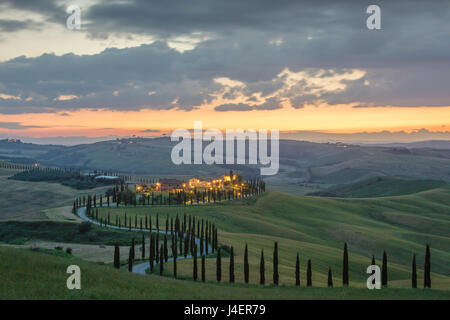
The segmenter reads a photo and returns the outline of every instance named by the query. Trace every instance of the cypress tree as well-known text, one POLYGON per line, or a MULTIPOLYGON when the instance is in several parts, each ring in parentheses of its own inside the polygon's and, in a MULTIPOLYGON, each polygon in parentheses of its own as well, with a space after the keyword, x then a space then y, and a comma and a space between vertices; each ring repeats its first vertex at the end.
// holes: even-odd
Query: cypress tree
POLYGON ((197 281, 198 274, 197 259, 197 247, 196 245, 194 249, 193 260, 193 277, 194 281, 197 281))
POLYGON ((332 272, 331 267, 329 267, 328 276, 328 287, 333 287, 332 272))
POLYGON ((114 267, 118 269, 120 268, 120 250, 118 244, 115 244, 114 257, 114 267))
POLYGON ((177 253, 175 249, 173 252, 173 273, 175 280, 177 277, 177 253))
POLYGON ((154 235, 155 234, 151 233, 150 238, 150 269, 152 274, 153 272, 155 256, 155 246, 154 235))
POLYGON ((220 282, 221 280, 221 255, 220 248, 217 253, 216 264, 216 271, 217 281, 220 282))
POLYGON ((132 259, 135 260, 135 240, 133 237, 132 242, 132 247, 131 245, 132 253, 132 259))
POLYGON ((163 247, 161 244, 160 256, 159 260, 160 270, 160 274, 162 277, 163 273, 164 262, 163 251, 163 247))
POLYGON ((307 287, 311 287, 312 285, 312 272, 311 261, 312 260, 308 259, 307 268, 307 287))
POLYGON ((412 266, 412 288, 417 288, 417 277, 416 260, 416 256, 414 253, 413 257, 412 266))
POLYGON ((130 247, 129 252, 128 267, 128 271, 131 272, 132 272, 133 262, 133 251, 132 247, 130 247))
POLYGON ((160 252, 159 249, 159 234, 158 232, 155 236, 155 258, 157 263, 159 263, 160 252))
POLYGON ((245 283, 248 283, 249 281, 249 271, 248 254, 248 248, 246 243, 245 247, 244 258, 244 279, 245 283))
POLYGON ((297 251, 296 261, 295 272, 296 286, 300 286, 300 267, 299 254, 297 251))
POLYGON ((164 256, 165 262, 168 262, 168 249, 167 240, 167 236, 165 233, 164 238, 164 256))
POLYGON ((202 282, 205 282, 206 276, 205 259, 205 255, 202 255, 201 262, 202 266, 201 264, 201 274, 202 282))
POLYGON ((424 288, 431 288, 431 267, 430 247, 427 243, 426 248, 426 250, 424 268, 424 288))
POLYGON ((260 284, 263 285, 265 284, 265 270, 264 253, 262 248, 261 252, 260 267, 260 284))
POLYGON ((382 268, 381 273, 381 278, 382 286, 387 286, 388 281, 387 266, 387 255, 385 251, 383 251, 382 268))
POLYGON ((347 243, 344 244, 343 264, 343 277, 342 275, 343 286, 348 286, 349 284, 349 273, 348 258, 348 254, 347 243))
POLYGON ((145 258, 145 237, 143 233, 142 238, 142 260, 146 259, 145 258))
POLYGON ((278 245, 276 241, 274 246, 273 261, 273 281, 274 285, 278 285, 279 281, 278 264, 278 245))
POLYGON ((229 281, 230 283, 234 283, 235 279, 234 270, 234 251, 232 246, 230 252, 230 257, 229 274, 229 281))

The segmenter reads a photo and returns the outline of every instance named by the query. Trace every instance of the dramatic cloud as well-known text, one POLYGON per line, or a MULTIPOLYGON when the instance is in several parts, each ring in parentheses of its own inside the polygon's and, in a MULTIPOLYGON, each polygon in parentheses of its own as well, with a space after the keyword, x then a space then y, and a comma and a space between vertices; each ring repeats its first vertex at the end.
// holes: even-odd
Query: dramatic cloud
MULTIPOLYGON (((62 112, 83 108, 123 110, 156 109, 160 110, 179 109, 188 111, 208 105, 214 107, 216 111, 236 111, 267 110, 285 107, 301 108, 309 104, 353 104, 357 107, 396 106, 412 107, 449 105, 450 97, 450 36, 448 32, 450 17, 450 4, 446 1, 436 1, 431 4, 418 1, 388 1, 379 3, 382 10, 382 31, 370 31, 365 26, 367 4, 360 1, 266 1, 260 0, 238 1, 181 0, 159 1, 130 0, 126 1, 99 1, 82 7, 82 31, 90 38, 108 39, 112 35, 131 36, 146 35, 158 40, 138 47, 119 49, 108 49, 98 54, 84 55, 67 54, 60 56, 47 53, 35 58, 19 57, 0 63, 0 113, 8 114, 34 112, 62 112), (193 45, 189 50, 179 50, 174 43, 185 43, 193 45)), ((0 30, 8 31, 8 37, 25 28, 36 28, 35 23, 49 23, 65 29, 65 3, 58 1, 23 1, 6 1, 2 4, 12 10, 39 13, 45 20, 0 20, 0 30)))
POLYGON ((25 21, 6 19, 0 19, 0 31, 3 32, 13 32, 25 29, 35 28, 39 28, 43 24, 30 20, 23 20, 25 21))

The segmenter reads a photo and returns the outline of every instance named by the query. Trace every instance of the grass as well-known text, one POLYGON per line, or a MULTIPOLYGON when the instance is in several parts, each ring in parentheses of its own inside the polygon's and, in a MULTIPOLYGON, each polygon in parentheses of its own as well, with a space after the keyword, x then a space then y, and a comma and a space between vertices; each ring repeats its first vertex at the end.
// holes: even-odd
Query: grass
MULTIPOLYGON (((339 285, 342 272, 342 251, 344 242, 348 242, 350 259, 350 285, 364 288, 367 277, 365 271, 374 253, 378 264, 385 249, 388 257, 389 282, 392 287, 410 287, 410 266, 413 253, 417 253, 419 284, 422 279, 422 269, 426 242, 431 245, 433 287, 441 289, 450 290, 450 239, 448 233, 450 226, 450 188, 444 187, 411 195, 366 199, 344 199, 289 195, 276 192, 269 192, 261 196, 245 200, 213 205, 176 207, 101 208, 99 214, 124 215, 152 216, 153 224, 158 212, 161 226, 165 226, 165 217, 181 216, 185 213, 211 221, 219 228, 219 242, 224 245, 233 246, 236 254, 236 280, 242 282, 243 254, 245 243, 249 245, 250 283, 258 283, 259 258, 261 249, 265 252, 267 276, 271 276, 272 253, 274 240, 279 242, 280 282, 285 285, 293 285, 294 278, 295 255, 299 251, 301 262, 302 283, 306 272, 306 261, 312 259, 314 283, 319 286, 325 286, 328 267, 332 268, 336 284, 339 285)), ((179 275, 192 276, 192 260, 178 262, 179 275)), ((209 262, 208 270, 214 270, 215 259, 209 262)), ((223 270, 224 277, 228 276, 226 266, 223 270)), ((170 276, 171 267, 168 263, 167 271, 170 276)), ((228 259, 223 259, 225 267, 228 259)), ((213 278, 214 272, 210 271, 213 278)))
MULTIPOLYGON (((142 235, 138 232, 132 232, 120 230, 109 229, 92 225, 91 230, 84 233, 79 232, 79 225, 74 223, 66 222, 38 221, 8 221, 4 222, 0 222, 0 241, 9 244, 23 244, 31 240, 42 240, 46 241, 70 243, 112 245, 117 244, 127 246, 131 244, 132 238, 135 238, 137 244, 141 244, 142 235)), ((161 241, 164 235, 159 235, 161 241)), ((145 237, 148 238, 148 232, 145 237)))
POLYGON ((450 299, 450 292, 431 289, 398 289, 390 288, 379 290, 372 290, 357 288, 313 288, 282 287, 252 285, 205 283, 196 283, 152 275, 142 276, 128 273, 125 268, 118 270, 109 267, 83 261, 76 258, 60 257, 29 250, 0 247, 0 299, 146 299, 270 299, 416 299, 450 299), (81 268, 81 290, 68 290, 66 286, 67 275, 66 268, 73 263, 81 268))
POLYGON ((375 197, 394 196, 411 194, 446 186, 447 183, 443 181, 433 180, 420 180, 404 177, 377 177, 345 185, 329 188, 321 191, 310 193, 310 195, 332 197, 343 197, 358 198, 375 197))
POLYGON ((30 182, 7 179, 19 171, 15 170, 0 168, 0 208, 2 208, 0 212, 0 220, 37 220, 48 219, 44 211, 53 208, 65 206, 71 206, 75 197, 95 193, 97 194, 104 193, 107 187, 98 188, 83 192, 70 187, 48 182, 30 182))
POLYGON ((112 184, 99 180, 97 180, 91 177, 84 176, 80 173, 76 171, 65 171, 56 169, 36 168, 30 169, 32 170, 21 171, 8 178, 14 180, 34 182, 46 182, 59 183, 63 185, 71 187, 79 190, 96 188, 112 184))

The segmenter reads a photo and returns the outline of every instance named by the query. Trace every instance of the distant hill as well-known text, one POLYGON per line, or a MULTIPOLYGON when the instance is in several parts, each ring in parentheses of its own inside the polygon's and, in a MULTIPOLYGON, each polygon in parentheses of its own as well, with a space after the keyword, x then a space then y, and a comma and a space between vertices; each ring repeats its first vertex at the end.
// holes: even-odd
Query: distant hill
MULTIPOLYGON (((406 176, 418 179, 441 180, 450 181, 450 149, 408 148, 401 146, 363 146, 340 143, 318 143, 290 140, 280 140, 280 169, 277 175, 264 177, 270 185, 287 185, 295 187, 305 187, 315 189, 342 184, 347 184, 379 176, 406 176)), ((259 174, 259 167, 254 165, 174 165, 171 160, 171 151, 176 142, 172 142, 167 136, 159 138, 134 138, 105 141, 74 146, 38 145, 27 143, 0 140, 0 158, 21 162, 25 157, 44 165, 74 168, 85 170, 93 169, 136 174, 168 175, 211 176, 222 174, 229 169, 237 170, 245 177, 253 177, 259 174)))
POLYGON ((377 144, 378 146, 395 147, 416 148, 421 148, 442 149, 450 149, 450 141, 448 140, 428 140, 424 141, 420 141, 408 143, 393 143, 381 144, 377 144))
POLYGON ((331 197, 367 198, 372 197, 395 196, 411 194, 424 191, 443 187, 449 184, 443 181, 433 180, 419 180, 403 177, 375 177, 366 180, 360 181, 354 183, 341 185, 336 187, 332 187, 322 191, 314 192, 307 195, 331 197))

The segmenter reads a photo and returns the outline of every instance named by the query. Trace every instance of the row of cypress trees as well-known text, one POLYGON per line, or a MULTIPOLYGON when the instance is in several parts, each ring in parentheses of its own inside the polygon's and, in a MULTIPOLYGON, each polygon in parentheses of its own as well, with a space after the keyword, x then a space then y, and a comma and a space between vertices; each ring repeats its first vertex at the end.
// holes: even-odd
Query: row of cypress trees
MULTIPOLYGON (((164 245, 161 245, 158 258, 158 251, 153 251, 159 247, 154 245, 154 235, 151 233, 150 266, 153 273, 153 263, 155 256, 160 265, 160 274, 163 275, 163 264, 168 261, 166 235, 164 241, 164 245)), ((424 288, 431 288, 431 260, 430 247, 427 243, 426 248, 424 268, 424 288)), ((342 282, 344 287, 349 286, 349 264, 347 243, 344 244, 342 282)), ((275 241, 273 256, 273 285, 279 285, 278 257, 278 243, 275 241)), ((386 250, 383 254, 381 272, 381 285, 386 288, 388 283, 387 258, 386 250)), ((234 250, 231 246, 230 251, 229 276, 229 283, 235 283, 234 254, 234 250)), ((219 283, 222 279, 222 269, 221 248, 217 250, 216 265, 216 278, 219 283)), ((249 284, 249 274, 248 247, 246 243, 244 251, 244 282, 249 284)), ((264 251, 261 249, 260 266, 260 284, 265 286, 265 270, 264 251)), ((195 243, 193 254, 193 278, 196 282, 198 278, 198 272, 197 257, 198 255, 197 246, 195 243)), ((414 253, 412 265, 412 288, 417 288, 417 275, 416 256, 414 253)), ((297 253, 295 267, 295 285, 300 287, 300 262, 299 253, 297 253)), ((312 266, 311 259, 307 260, 307 280, 306 287, 312 286, 312 266)), ((201 253, 201 278, 204 282, 206 277, 205 260, 205 255, 201 253)), ((134 238, 130 248, 129 259, 129 271, 132 272, 132 263, 135 254, 134 250, 134 238)), ((116 244, 114 256, 114 266, 120 269, 119 248, 116 244)), ((331 267, 329 266, 327 283, 328 287, 333 287, 333 279, 331 267)), ((176 262, 177 256, 176 249, 172 249, 174 253, 173 274, 177 278, 177 267, 176 262)), ((371 264, 375 266, 375 257, 372 256, 371 264)))
MULTIPOLYGON (((349 264, 347 243, 344 243, 343 268, 342 280, 343 286, 349 286, 349 264)), ((426 249, 424 273, 424 287, 431 288, 430 267, 430 249, 428 243, 426 249)), ((278 244, 276 241, 274 245, 273 262, 273 285, 279 285, 278 257, 278 244)), ((381 273, 381 283, 383 287, 387 287, 387 255, 384 250, 383 255, 381 273)), ((234 258, 234 248, 230 247, 229 279, 229 283, 235 283, 234 258)), ((221 249, 219 248, 216 259, 216 280, 221 283, 222 274, 221 249)), ((244 282, 248 284, 249 278, 248 247, 246 243, 244 251, 244 282)), ((260 270, 260 284, 265 286, 265 270, 264 251, 261 249, 260 270)), ((300 261, 299 254, 297 252, 295 268, 295 285, 300 287, 300 261)), ((312 286, 312 266, 311 259, 307 260, 307 274, 306 287, 312 286)), ((415 254, 413 257, 412 288, 417 288, 417 276, 415 258, 415 254)), ((195 255, 193 262, 193 277, 196 282, 198 274, 197 265, 197 255, 195 255)), ((327 283, 328 287, 333 287, 333 279, 331 266, 328 271, 327 283)), ((202 254, 202 279, 204 282, 205 276, 205 267, 204 262, 205 256, 202 254)), ((375 266, 375 257, 372 256, 371 264, 375 266)), ((174 273, 176 278, 176 270, 174 273)), ((174 266, 175 271, 177 266, 174 266)))

